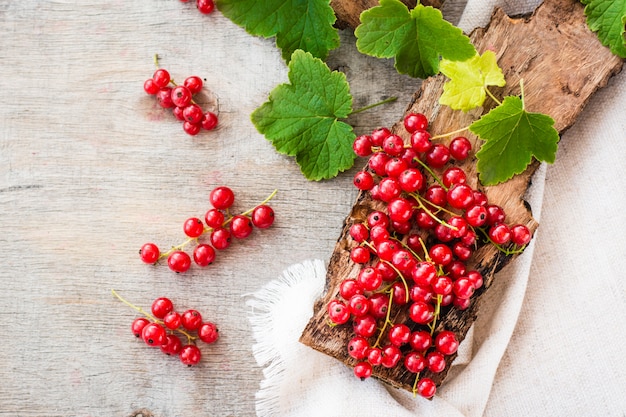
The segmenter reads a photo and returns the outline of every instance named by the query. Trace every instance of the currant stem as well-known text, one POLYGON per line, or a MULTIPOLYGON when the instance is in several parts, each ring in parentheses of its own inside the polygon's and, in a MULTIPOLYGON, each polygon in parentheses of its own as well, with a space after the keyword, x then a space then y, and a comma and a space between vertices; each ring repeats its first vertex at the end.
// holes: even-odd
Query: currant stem
POLYGON ((418 158, 416 158, 416 161, 427 171, 428 171, 433 178, 444 190, 448 191, 448 186, 447 188, 444 184, 432 170, 430 167, 418 158))
POLYGON ((382 328, 379 333, 378 337, 373 347, 378 347, 383 335, 385 332, 388 323, 391 323, 390 319, 392 303, 393 301, 393 295, 394 291, 392 287, 389 293, 389 299, 388 306, 386 314, 385 321, 382 328))
POLYGON ((485 91, 493 101, 497 103, 497 105, 501 105, 502 104, 500 100, 499 100, 491 93, 489 89, 485 87, 485 91))
POLYGON ((435 333, 434 332, 438 318, 440 313, 442 300, 443 296, 439 293, 437 296, 437 302, 435 306, 435 308, 433 320, 428 326, 430 328, 430 332, 431 336, 435 333))
POLYGON ((522 247, 516 246, 515 245, 515 249, 507 249, 496 243, 491 239, 486 231, 482 228, 477 228, 490 244, 491 244, 498 250, 508 256, 522 253, 527 245, 520 246, 522 247))
POLYGON ((440 134, 432 136, 431 139, 438 139, 457 134, 462 132, 468 130, 469 126, 467 126, 453 131, 440 134))
POLYGON ((413 384, 412 391, 414 397, 416 397, 417 393, 417 384, 419 380, 420 375, 419 371, 416 375, 415 380, 413 384))
POLYGON ((351 115, 363 112, 375 107, 385 104, 393 102, 397 100, 397 97, 393 96, 379 102, 366 106, 360 108, 352 111, 349 115, 351 115))

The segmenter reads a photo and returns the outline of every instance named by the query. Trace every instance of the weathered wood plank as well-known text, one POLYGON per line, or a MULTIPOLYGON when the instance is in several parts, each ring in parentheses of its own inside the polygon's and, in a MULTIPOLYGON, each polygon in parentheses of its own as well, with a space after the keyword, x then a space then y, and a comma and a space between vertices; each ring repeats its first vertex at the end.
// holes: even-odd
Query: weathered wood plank
MULTIPOLYGON (((608 82, 609 78, 621 70, 623 61, 610 53, 586 27, 582 4, 573 0, 547 0, 529 19, 511 19, 500 10, 495 12, 488 27, 474 32, 471 37, 479 52, 489 49, 494 50, 508 85, 494 92, 499 98, 520 93, 519 80, 524 79, 526 108, 530 111, 549 114, 555 121, 555 128, 561 133, 571 126, 593 93, 608 82)), ((351 328, 344 326, 332 328, 327 325, 325 307, 329 300, 337 296, 339 285, 343 279, 356 276, 360 267, 349 260, 350 249, 355 245, 348 232, 351 224, 364 221, 370 210, 380 208, 379 203, 372 201, 367 193, 361 193, 345 221, 329 265, 327 277, 327 291, 316 305, 315 313, 301 336, 301 342, 353 366, 356 362, 349 357, 345 346, 352 334, 351 328)), ((487 102, 483 109, 464 113, 437 104, 445 79, 440 76, 425 81, 406 110, 423 113, 429 118, 431 134, 435 135, 456 130, 470 124, 495 104, 487 102)), ((476 294, 470 307, 462 312, 453 308, 440 318, 438 329, 446 328, 459 334, 462 340, 476 318, 484 295, 490 287, 496 273, 514 257, 504 255, 489 244, 477 250, 468 267, 479 270, 485 278, 485 285, 476 294)), ((507 222, 525 224, 534 231, 537 225, 523 199, 532 176, 538 165, 535 161, 524 173, 501 185, 480 188, 486 193, 490 201, 503 207, 507 214, 507 222)), ((391 369, 375 369, 374 376, 392 385, 411 391, 415 376, 399 367, 391 369)), ((468 173, 469 183, 475 187, 479 187, 474 160, 468 160, 459 165, 468 173)), ((439 384, 444 380, 451 362, 441 374, 423 373, 439 384)), ((400 120, 393 127, 393 131, 408 141, 408 135, 400 120)), ((399 311, 400 322, 408 313, 399 311)), ((470 140, 476 144, 477 138, 469 134, 470 140)))

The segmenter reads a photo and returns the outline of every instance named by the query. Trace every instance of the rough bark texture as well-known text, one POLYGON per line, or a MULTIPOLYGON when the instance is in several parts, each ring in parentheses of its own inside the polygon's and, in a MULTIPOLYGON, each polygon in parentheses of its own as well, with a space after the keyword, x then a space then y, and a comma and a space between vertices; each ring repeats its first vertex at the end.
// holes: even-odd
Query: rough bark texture
MULTIPOLYGON (((623 61, 610 53, 587 28, 582 5, 576 0, 548 0, 528 19, 511 19, 500 10, 496 10, 488 27, 474 32, 470 37, 480 54, 487 49, 495 50, 507 82, 505 87, 491 90, 499 98, 520 93, 519 81, 523 79, 526 109, 550 115, 555 121, 555 128, 561 133, 571 126, 593 93, 599 88, 605 86, 609 78, 620 71, 623 61)), ((349 260, 350 249, 356 244, 349 236, 349 227, 356 222, 363 222, 370 211, 380 207, 365 193, 360 193, 345 222, 329 264, 327 276, 327 293, 316 303, 314 315, 301 335, 301 342, 352 366, 356 362, 347 355, 346 344, 352 334, 351 326, 328 327, 325 307, 328 301, 337 296, 339 284, 343 279, 356 276, 360 268, 349 260)), ((406 110, 424 113, 430 120, 429 129, 433 135, 453 131, 469 124, 493 107, 493 102, 486 102, 484 108, 465 113, 438 104, 445 78, 439 76, 424 81, 406 110)), ((489 244, 477 249, 468 267, 480 270, 485 279, 485 284, 475 295, 469 309, 462 311, 454 309, 445 311, 439 319, 437 329, 445 328, 456 332, 462 341, 478 315, 483 296, 490 288, 496 272, 515 257, 506 256, 489 244)), ((538 165, 535 161, 525 172, 505 183, 490 187, 480 187, 492 202, 500 205, 506 210, 508 222, 526 224, 533 232, 538 226, 523 198, 538 165)), ((394 386, 411 391, 415 377, 400 366, 393 369, 375 368, 374 376, 394 386)), ((470 185, 478 187, 475 160, 467 160, 460 165, 467 172, 470 185)), ((445 378, 452 361, 448 361, 448 368, 440 374, 421 373, 431 378, 439 385, 445 378)), ((409 136, 399 120, 391 129, 408 141, 409 136)), ((403 320, 407 314, 399 310, 397 320, 403 320)), ((477 139, 470 134, 469 139, 476 143, 477 139)))
MULTIPOLYGON (((379 4, 379 0, 331 0, 331 5, 335 11, 337 18, 336 26, 340 28, 345 28, 349 27, 353 29, 357 27, 360 23, 360 15, 363 11, 376 6, 379 4)), ((426 6, 431 6, 439 8, 443 5, 444 0, 425 0, 420 3, 426 6)), ((417 0, 401 0, 407 7, 412 8, 417 4, 417 0)))

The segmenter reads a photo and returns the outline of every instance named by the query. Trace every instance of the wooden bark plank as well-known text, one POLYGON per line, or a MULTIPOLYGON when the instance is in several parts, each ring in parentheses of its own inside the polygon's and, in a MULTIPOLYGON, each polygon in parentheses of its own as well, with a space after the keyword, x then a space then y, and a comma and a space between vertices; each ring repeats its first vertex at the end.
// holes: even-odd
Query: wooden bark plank
MULTIPOLYGON (((609 52, 587 28, 582 5, 576 0, 548 0, 528 19, 512 19, 499 9, 495 11, 488 27, 474 31, 471 38, 480 54, 488 49, 494 50, 507 81, 506 87, 492 90, 498 98, 520 94, 519 80, 524 80, 525 103, 528 111, 549 114, 555 121, 555 128, 561 133, 571 126, 596 90, 606 85, 610 77, 621 70, 623 61, 609 52)), ((302 334, 300 341, 353 367, 355 361, 347 355, 346 344, 353 333, 350 326, 329 327, 325 305, 338 294, 339 285, 343 279, 357 276, 360 267, 349 260, 350 249, 357 244, 349 236, 349 227, 356 222, 363 222, 370 211, 382 207, 379 203, 372 201, 367 193, 360 193, 346 221, 330 260, 327 275, 327 291, 316 304, 314 314, 302 334)), ((493 107, 494 103, 488 101, 483 108, 464 113, 438 104, 445 79, 440 75, 424 81, 406 112, 422 112, 429 118, 432 135, 453 131, 469 124, 493 107)), ((495 274, 515 257, 502 254, 490 245, 485 245, 477 250, 467 267, 479 270, 484 276, 485 284, 475 295, 469 308, 463 311, 451 309, 441 315, 437 329, 445 328, 456 332, 462 341, 477 317, 484 295, 491 286, 495 274)), ((523 199, 538 164, 533 162, 525 172, 502 184, 490 187, 481 187, 478 183, 475 160, 468 160, 459 165, 468 173, 469 183, 486 193, 490 202, 501 205, 507 213, 507 222, 525 224, 534 232, 538 226, 523 199)), ((392 369, 376 367, 373 376, 395 386, 411 391, 415 376, 399 366, 392 369)), ((437 374, 423 372, 422 376, 430 376, 439 386, 446 377, 452 358, 444 372, 437 374)), ((391 129, 407 141, 409 136, 400 119, 391 129)), ((396 319, 403 320, 408 315, 400 310, 396 319)), ((476 145, 478 139, 468 133, 469 139, 476 145)))
MULTIPOLYGON (((331 0, 331 6, 335 11, 337 18, 336 26, 340 28, 345 28, 349 27, 355 29, 360 23, 360 15, 363 11, 376 6, 379 4, 379 0, 331 0)), ((443 0, 425 0, 420 3, 424 5, 439 8, 443 5, 443 0)), ((417 2, 416 0, 400 0, 410 8, 414 8, 417 2)))

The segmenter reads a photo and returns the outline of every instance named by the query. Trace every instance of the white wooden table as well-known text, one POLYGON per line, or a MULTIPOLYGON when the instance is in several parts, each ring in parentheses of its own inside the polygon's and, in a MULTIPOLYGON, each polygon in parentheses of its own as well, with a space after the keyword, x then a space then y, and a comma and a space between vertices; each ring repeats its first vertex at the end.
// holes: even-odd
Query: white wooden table
MULTIPOLYGON (((1 261, 0 324, 4 340, 0 355, 0 416, 129 416, 142 409, 157 416, 207 415, 214 416, 252 416, 261 373, 254 359, 245 297, 282 272, 288 265, 312 258, 328 260, 343 221, 356 196, 351 177, 361 163, 332 181, 310 182, 303 177, 293 159, 279 155, 251 124, 249 115, 278 83, 286 81, 286 67, 273 41, 252 37, 218 13, 203 17, 192 4, 175 1, 25 1, 0 3, 0 92, 0 257, 1 261), (138 247, 151 240, 165 248, 183 241, 182 224, 187 217, 202 216, 209 207, 208 194, 217 185, 231 186, 237 195, 235 210, 247 210, 278 188, 273 204, 277 219, 275 225, 220 253, 216 263, 205 269, 194 267, 185 275, 174 275, 164 264, 154 267, 139 262, 138 247), (190 369, 133 338, 129 326, 137 314, 110 295, 113 288, 133 303, 148 308, 154 297, 169 296, 180 309, 195 308, 219 325, 221 338, 215 345, 204 347, 201 365, 190 369), (143 82, 154 73, 153 54, 176 80, 195 74, 207 79, 205 95, 219 99, 219 129, 193 137, 186 135, 178 121, 142 91, 143 82)), ((399 101, 349 119, 358 135, 397 121, 420 81, 397 75, 391 62, 357 55, 352 33, 342 33, 343 47, 332 53, 328 64, 345 72, 352 87, 355 108, 395 95, 399 101)))

